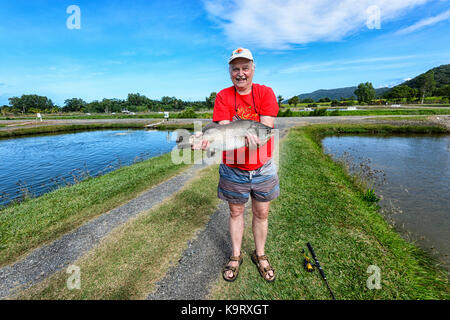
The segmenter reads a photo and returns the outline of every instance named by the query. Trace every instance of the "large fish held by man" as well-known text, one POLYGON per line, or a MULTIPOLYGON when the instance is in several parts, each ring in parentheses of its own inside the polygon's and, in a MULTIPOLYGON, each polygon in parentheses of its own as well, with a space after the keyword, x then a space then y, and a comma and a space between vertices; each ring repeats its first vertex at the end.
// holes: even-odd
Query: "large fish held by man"
POLYGON ((246 136, 251 134, 259 138, 259 146, 262 146, 267 143, 274 134, 274 129, 259 122, 251 120, 235 120, 228 124, 222 125, 214 122, 210 123, 203 128, 201 133, 197 133, 192 135, 179 135, 177 138, 177 145, 178 149, 190 148, 203 140, 209 140, 209 147, 208 151, 213 154, 218 151, 227 151, 237 149, 247 145, 246 136))

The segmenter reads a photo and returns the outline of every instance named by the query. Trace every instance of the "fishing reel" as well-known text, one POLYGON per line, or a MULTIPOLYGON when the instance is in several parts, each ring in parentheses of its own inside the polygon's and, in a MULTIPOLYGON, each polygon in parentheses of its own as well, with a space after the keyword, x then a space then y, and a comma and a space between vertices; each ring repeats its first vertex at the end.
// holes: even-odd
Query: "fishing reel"
POLYGON ((311 262, 311 260, 306 254, 304 249, 302 249, 302 253, 304 257, 303 263, 304 269, 308 272, 313 272, 315 269, 315 264, 311 262))

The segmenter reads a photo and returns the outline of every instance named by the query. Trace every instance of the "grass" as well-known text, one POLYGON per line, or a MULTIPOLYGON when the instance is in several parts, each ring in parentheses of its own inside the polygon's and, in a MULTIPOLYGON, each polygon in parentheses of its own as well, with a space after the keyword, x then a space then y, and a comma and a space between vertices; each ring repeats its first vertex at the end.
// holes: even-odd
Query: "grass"
POLYGON ((20 203, 11 205, 0 211, 0 265, 4 265, 13 261, 34 248, 52 240, 73 229, 90 219, 114 208, 135 197, 140 193, 153 186, 167 179, 187 166, 183 164, 177 165, 171 161, 171 154, 167 153, 161 156, 152 158, 132 165, 123 167, 99 177, 89 178, 74 185, 63 187, 36 198, 27 199, 20 203))
POLYGON ((344 168, 322 152, 320 141, 325 135, 340 133, 380 133, 438 131, 443 129, 435 128, 353 125, 318 125, 291 130, 281 147, 279 172, 281 195, 272 204, 269 220, 269 230, 266 251, 278 275, 275 283, 269 284, 262 279, 250 259, 249 254, 254 248, 249 213, 243 243, 244 262, 241 267, 239 278, 232 284, 219 279, 211 293, 211 299, 330 299, 330 295, 318 272, 308 273, 303 269, 301 249, 306 247, 306 242, 311 242, 337 299, 449 299, 447 272, 438 268, 430 256, 402 238, 380 215, 376 204, 364 200, 364 190, 356 186, 344 168), (369 290, 366 284, 370 274, 366 271, 371 264, 381 268, 381 290, 369 290))
POLYGON ((177 262, 189 239, 193 238, 198 230, 205 225, 220 201, 216 198, 218 178, 218 166, 215 165, 202 170, 196 178, 170 199, 149 211, 141 213, 135 218, 114 230, 99 246, 77 261, 72 263, 80 267, 81 275, 81 290, 67 290, 66 282, 69 275, 63 270, 56 273, 51 277, 43 282, 21 293, 15 299, 144 299, 150 292, 156 288, 155 283, 163 277, 171 265, 177 262))
MULTIPOLYGON (((138 119, 164 119, 164 114, 154 113, 138 113, 134 115, 126 114, 93 114, 89 115, 83 114, 65 114, 61 115, 55 114, 43 114, 43 120, 57 120, 78 119, 82 120, 91 119, 131 119, 129 120, 138 119)), ((34 114, 32 115, 20 115, 8 117, 0 117, 0 120, 26 120, 31 121, 36 120, 36 115, 34 114)), ((195 113, 197 118, 212 118, 212 110, 210 111, 196 111, 195 113)), ((171 111, 170 114, 170 119, 182 119, 183 115, 183 111, 179 111, 175 112, 171 111)))
MULTIPOLYGON (((359 110, 339 111, 341 110, 325 111, 323 112, 322 116, 366 116, 389 115, 445 115, 450 114, 450 109, 400 109, 396 110, 388 109, 371 109, 369 110, 359 110)), ((292 117, 302 117, 315 116, 314 111, 305 112, 297 111, 292 111, 292 117)), ((284 109, 280 111, 285 111, 284 109)))
POLYGON ((412 121, 424 121, 428 120, 428 116, 424 115, 420 115, 416 116, 402 117, 397 116, 387 117, 378 118, 375 120, 387 120, 412 121))

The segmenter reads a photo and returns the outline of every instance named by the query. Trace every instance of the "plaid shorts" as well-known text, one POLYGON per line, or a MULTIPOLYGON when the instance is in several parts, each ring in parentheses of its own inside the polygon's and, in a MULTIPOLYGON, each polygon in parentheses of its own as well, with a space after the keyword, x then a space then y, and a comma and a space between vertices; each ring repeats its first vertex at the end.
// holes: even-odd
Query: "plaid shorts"
POLYGON ((276 166, 271 159, 261 167, 252 171, 248 171, 230 167, 222 163, 219 168, 220 178, 218 188, 218 197, 231 203, 238 204, 245 204, 250 196, 258 201, 264 202, 271 201, 278 197, 280 192, 279 187, 279 183, 276 166))

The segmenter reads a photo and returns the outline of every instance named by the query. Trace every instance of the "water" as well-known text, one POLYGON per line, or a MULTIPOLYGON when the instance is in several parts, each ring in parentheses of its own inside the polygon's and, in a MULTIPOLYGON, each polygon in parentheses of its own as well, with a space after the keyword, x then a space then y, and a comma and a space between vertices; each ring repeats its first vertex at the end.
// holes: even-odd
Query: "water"
POLYGON ((370 160, 370 167, 374 170, 381 170, 385 175, 386 181, 382 184, 374 187, 377 194, 383 197, 379 203, 383 210, 401 230, 409 232, 408 237, 440 259, 448 269, 450 262, 450 152, 450 135, 433 136, 427 135, 409 135, 405 136, 336 136, 324 138, 322 142, 325 152, 336 158, 341 158, 350 155, 350 161, 353 165, 370 160))
POLYGON ((169 131, 143 130, 121 130, 104 130, 28 137, 0 140, 0 204, 4 205, 15 199, 21 199, 27 191, 34 196, 38 196, 59 186, 81 180, 88 175, 97 176, 116 169, 121 166, 127 165, 169 152, 176 144, 169 131))

